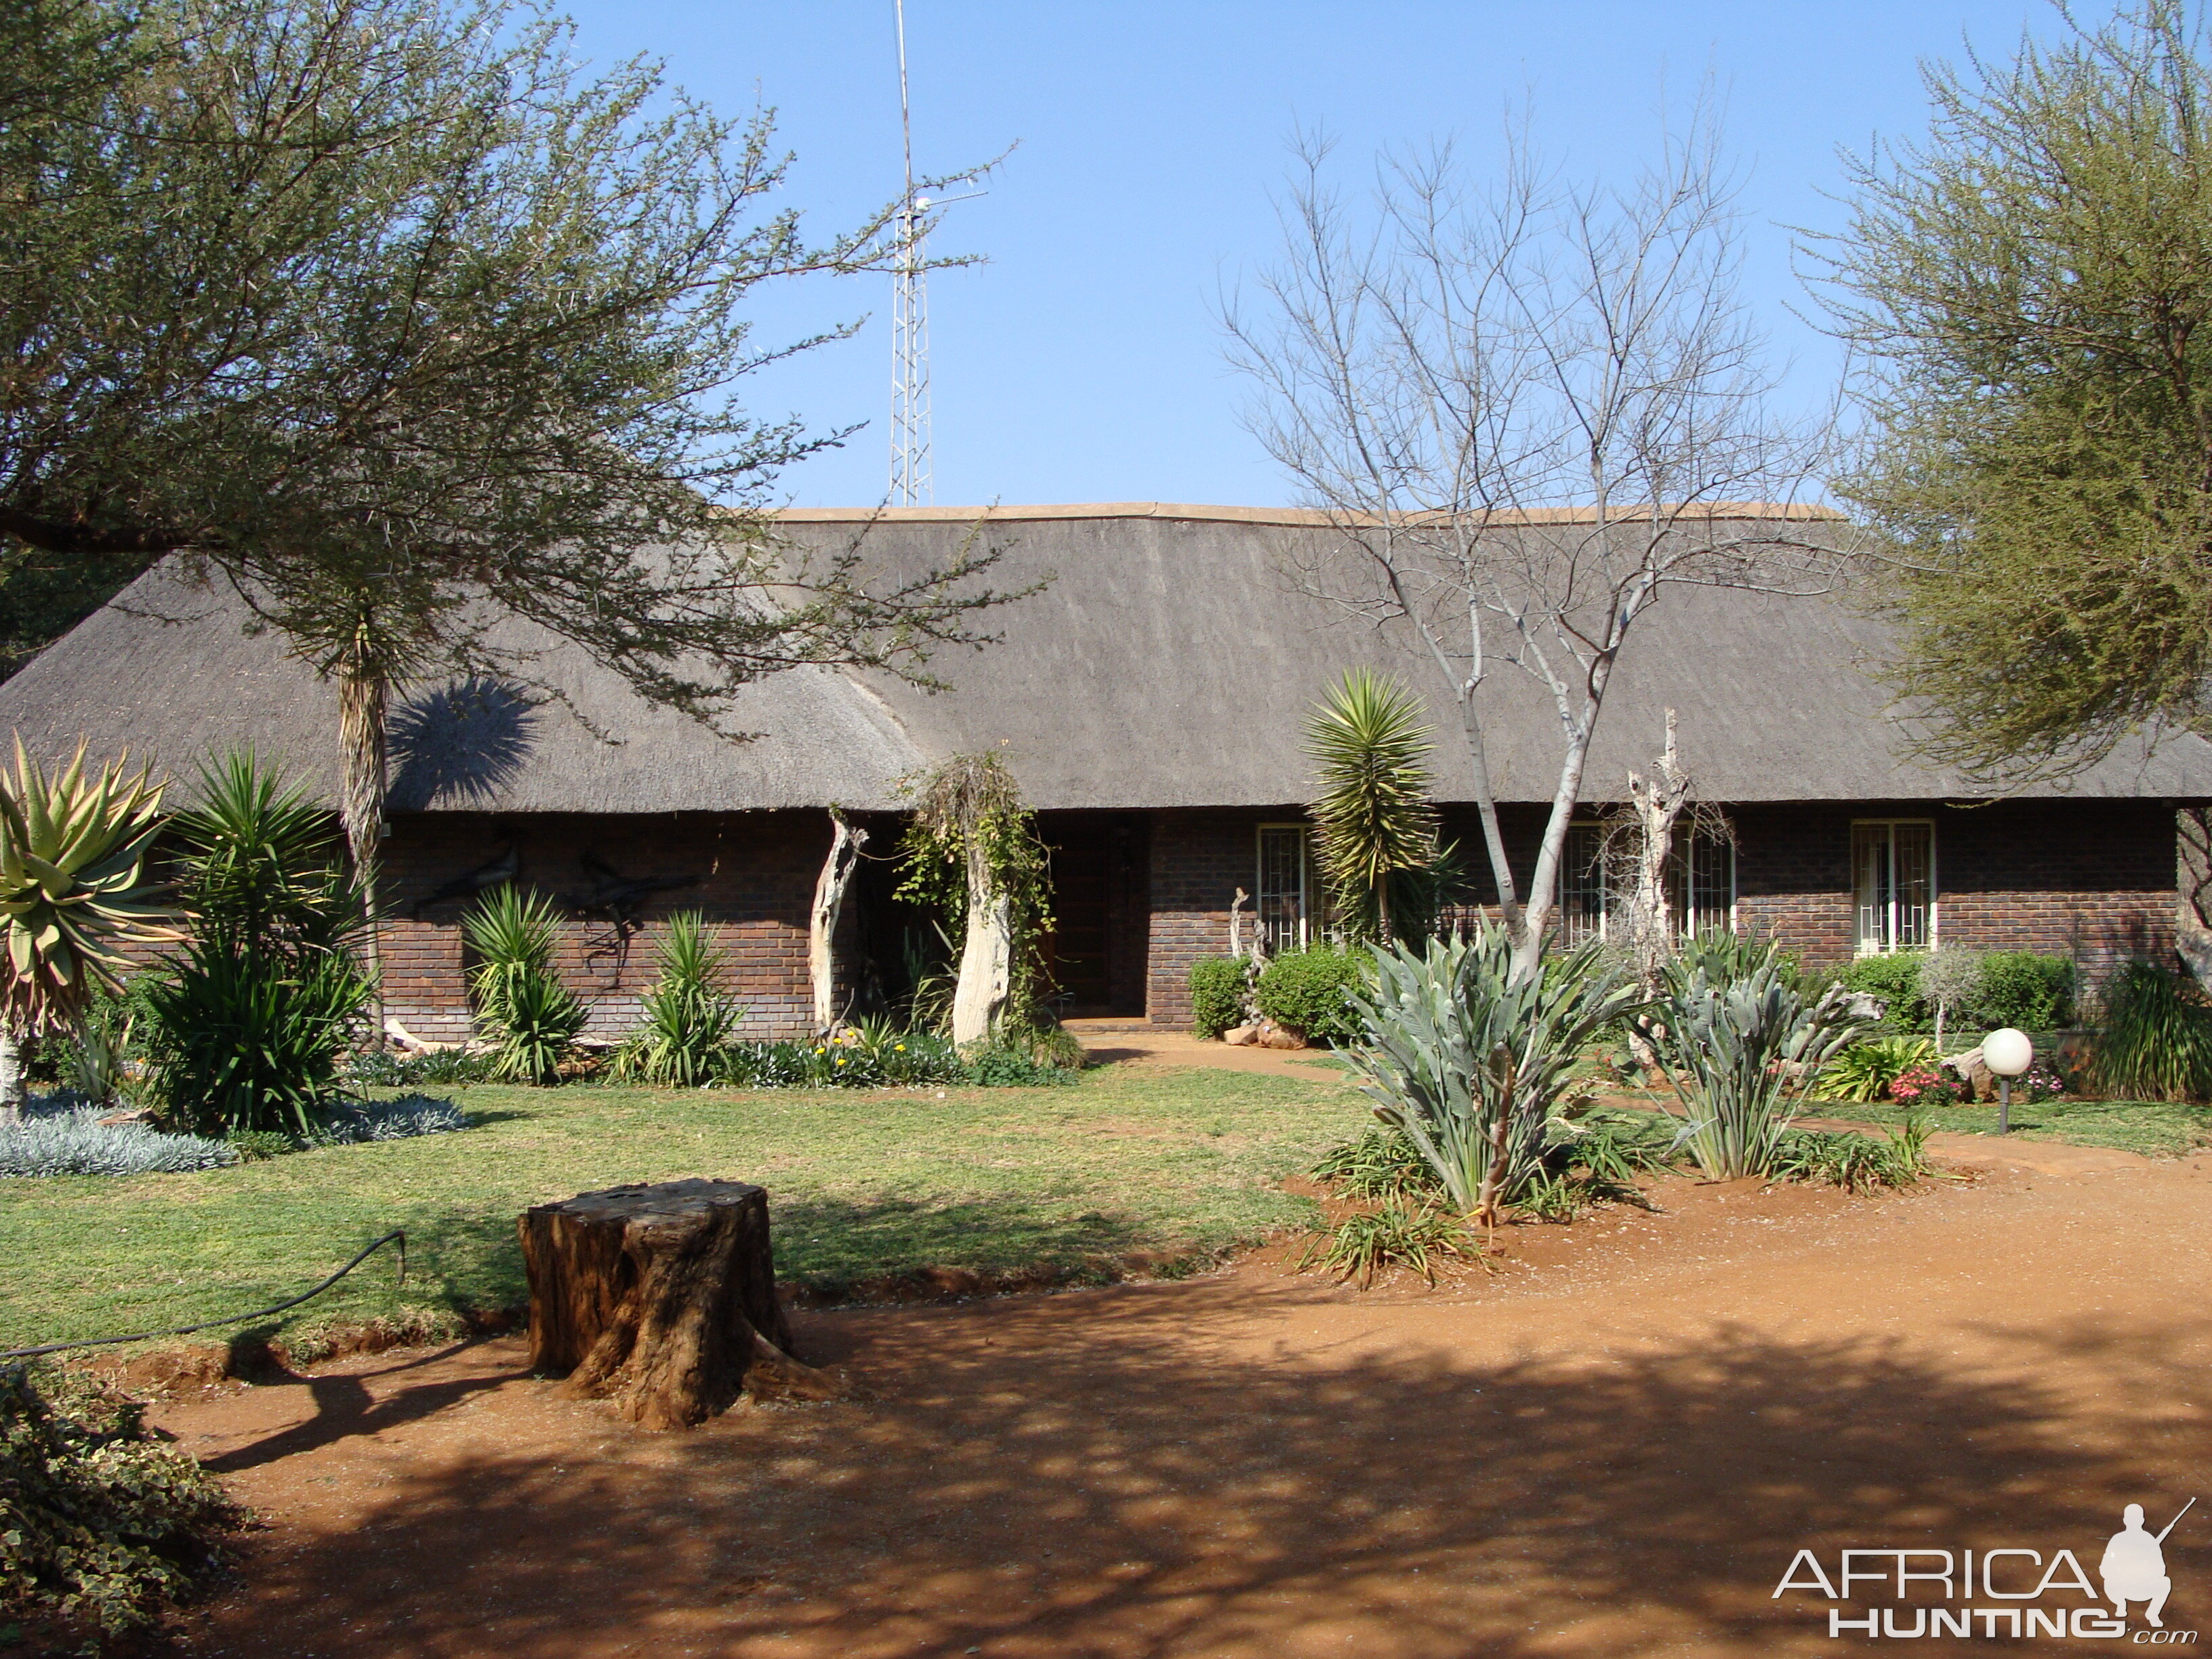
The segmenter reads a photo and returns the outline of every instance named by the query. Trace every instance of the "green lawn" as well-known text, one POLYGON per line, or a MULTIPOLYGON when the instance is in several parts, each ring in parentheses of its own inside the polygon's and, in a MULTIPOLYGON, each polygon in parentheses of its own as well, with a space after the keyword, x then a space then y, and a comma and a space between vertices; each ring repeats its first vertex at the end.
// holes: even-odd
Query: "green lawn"
MULTIPOLYGON (((2060 1100, 2033 1104, 2015 1101, 2010 1111, 2010 1133, 2027 1139, 2114 1148, 2153 1157, 2181 1156, 2212 1142, 2212 1108, 2160 1103, 2060 1100)), ((1994 1103, 1928 1108, 1921 1114, 1940 1130, 1996 1135, 1999 1109, 1994 1103)), ((1808 1102, 1803 1110, 1809 1115, 1887 1125, 1904 1121, 1905 1110, 1890 1103, 1808 1102)))
POLYGON ((755 1181, 770 1189, 780 1274, 824 1290, 929 1266, 1001 1272, 1038 1267, 1067 1271, 1134 1251, 1194 1261, 1316 1212, 1275 1185, 1360 1126, 1364 1112, 1332 1079, 1103 1068, 1064 1088, 803 1093, 473 1087, 455 1093, 481 1125, 464 1133, 318 1151, 210 1173, 0 1181, 0 1348, 124 1332, 242 1312, 307 1287, 382 1231, 408 1230, 410 1285, 398 1291, 383 1255, 293 1316, 306 1325, 390 1313, 401 1308, 496 1309, 519 1306, 526 1297, 514 1219, 527 1206, 616 1183, 701 1176, 755 1181))

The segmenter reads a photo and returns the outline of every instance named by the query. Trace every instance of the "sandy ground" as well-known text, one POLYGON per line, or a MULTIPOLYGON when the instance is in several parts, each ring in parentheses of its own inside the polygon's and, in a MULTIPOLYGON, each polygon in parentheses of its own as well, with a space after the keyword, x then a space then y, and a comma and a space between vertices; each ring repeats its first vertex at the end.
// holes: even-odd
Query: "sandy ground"
POLYGON ((1798 1548, 1886 1547, 2072 1549, 2091 1567, 2128 1501, 2162 1520, 2195 1492, 2208 1498, 2167 1542, 2172 1628, 2212 1625, 2212 1480, 2206 1278, 2212 1158, 2171 1164, 2012 1147, 1974 1181, 1887 1197, 1663 1182, 1658 1216, 1633 1212, 1512 1234, 1517 1265, 1427 1291, 1416 1282, 1360 1295, 1257 1258, 1223 1278, 938 1306, 802 1313, 794 1323, 805 1357, 847 1370, 861 1397, 823 1406, 741 1409, 688 1436, 641 1437, 529 1375, 517 1340, 353 1360, 299 1380, 169 1403, 156 1419, 226 1476, 265 1523, 246 1540, 241 1584, 183 1624, 186 1651, 240 1656, 1593 1656, 1832 1652, 1822 1601, 1771 1595, 1798 1548))

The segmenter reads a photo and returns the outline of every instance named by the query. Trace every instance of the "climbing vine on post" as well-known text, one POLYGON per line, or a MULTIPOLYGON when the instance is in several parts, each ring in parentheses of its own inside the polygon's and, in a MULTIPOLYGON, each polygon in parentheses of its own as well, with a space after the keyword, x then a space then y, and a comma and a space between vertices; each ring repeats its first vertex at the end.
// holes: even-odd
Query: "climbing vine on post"
POLYGON ((1023 807, 1018 784, 996 755, 956 756, 902 784, 915 809, 899 848, 903 871, 896 896, 939 910, 961 959, 952 1010, 952 1037, 959 1044, 983 1038, 1010 1013, 1027 1019, 1024 992, 1031 975, 1031 944, 1050 927, 1048 853, 1036 833, 1034 817, 1023 807))

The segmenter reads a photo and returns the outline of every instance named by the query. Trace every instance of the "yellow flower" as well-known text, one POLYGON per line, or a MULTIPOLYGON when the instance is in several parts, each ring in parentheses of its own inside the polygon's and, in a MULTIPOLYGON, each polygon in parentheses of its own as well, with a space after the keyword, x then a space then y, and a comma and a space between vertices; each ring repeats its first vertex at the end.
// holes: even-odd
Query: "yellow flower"
POLYGON ((906 1046, 902 1043, 895 1044, 895 1048, 896 1052, 902 1053, 906 1051, 906 1046))
POLYGON ((841 1056, 836 1059, 836 1064, 839 1066, 842 1066, 847 1063, 846 1057, 841 1056))

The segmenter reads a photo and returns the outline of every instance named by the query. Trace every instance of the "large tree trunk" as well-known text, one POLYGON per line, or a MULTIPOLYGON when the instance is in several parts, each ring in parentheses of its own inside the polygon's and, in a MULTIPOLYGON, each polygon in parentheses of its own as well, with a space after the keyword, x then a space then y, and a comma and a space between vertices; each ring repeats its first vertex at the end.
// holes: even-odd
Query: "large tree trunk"
MULTIPOLYGON (((1665 710, 1664 749, 1650 781, 1632 771, 1627 775, 1630 801, 1636 824, 1635 867, 1628 921, 1639 988, 1646 999, 1656 999, 1662 988, 1664 972, 1674 952, 1674 927, 1666 878, 1675 826, 1693 790, 1692 781, 1679 763, 1675 710, 1665 710)), ((1647 1079, 1658 1073, 1659 1057, 1646 1032, 1632 1023, 1628 1037, 1632 1054, 1647 1079)))
POLYGON ((1003 1012, 1011 992, 1012 946, 1011 896, 995 884, 980 849, 971 848, 969 857, 969 902, 966 930, 953 1005, 952 1033, 956 1045, 984 1039, 1003 1012))
POLYGON ((568 1376, 567 1390, 581 1397, 610 1399, 621 1416, 650 1431, 689 1427, 725 1410, 740 1396, 825 1398, 831 1391, 826 1377, 792 1358, 789 1329, 775 1293, 766 1192, 746 1183, 694 1178, 654 1185, 620 1186, 532 1208, 519 1222, 530 1286, 530 1358, 533 1370, 568 1376))
POLYGON ((0 1027, 0 1123, 19 1122, 26 1092, 21 1045, 15 1035, 0 1027))
POLYGON ((842 811, 832 808, 833 841, 815 890, 810 927, 809 956, 815 1028, 819 1033, 830 1030, 836 1021, 835 938, 845 895, 867 839, 867 831, 853 828, 842 811))

